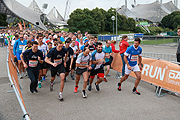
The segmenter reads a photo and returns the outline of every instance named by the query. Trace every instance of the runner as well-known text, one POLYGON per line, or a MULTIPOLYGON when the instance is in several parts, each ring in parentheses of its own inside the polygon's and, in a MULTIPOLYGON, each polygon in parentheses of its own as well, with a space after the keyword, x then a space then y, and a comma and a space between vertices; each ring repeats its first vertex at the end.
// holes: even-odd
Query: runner
POLYGON ((96 48, 94 44, 94 36, 89 36, 89 44, 84 47, 88 47, 90 50, 90 56, 95 49, 96 51, 96 48))
POLYGON ((16 57, 18 61, 18 67, 20 75, 20 79, 24 78, 23 77, 24 72, 24 68, 21 60, 20 55, 22 52, 24 46, 27 45, 27 39, 26 41, 23 37, 23 34, 21 34, 19 35, 20 39, 16 40, 16 41, 13 47, 13 51, 14 57, 16 57))
POLYGON ((105 62, 105 51, 102 51, 102 44, 101 42, 97 42, 97 46, 96 49, 92 54, 92 60, 93 68, 90 73, 90 77, 89 81, 90 83, 88 84, 90 84, 88 88, 89 91, 91 91, 92 87, 92 83, 95 76, 96 75, 100 76, 99 77, 96 83, 95 84, 96 91, 99 91, 100 90, 99 85, 104 79, 104 74, 103 65, 105 62))
POLYGON ((112 43, 110 42, 112 41, 108 40, 107 39, 106 44, 103 48, 103 49, 106 53, 105 58, 105 62, 107 62, 103 65, 106 66, 106 71, 104 77, 104 81, 107 82, 107 79, 106 78, 110 70, 111 60, 110 62, 110 57, 112 53, 112 49, 110 45, 112 43))
MULTIPOLYGON (((38 34, 37 38, 38 42, 38 50, 41 50, 43 53, 43 61, 45 59, 47 52, 47 46, 42 42, 43 38, 43 35, 42 34, 38 34)), ((42 87, 41 83, 42 81, 42 77, 45 76, 46 76, 47 70, 47 63, 46 62, 42 62, 44 63, 40 65, 39 75, 38 80, 38 87, 41 88, 42 87)))
POLYGON ((22 54, 21 55, 21 59, 23 64, 25 68, 27 68, 28 75, 31 81, 30 87, 30 91, 31 93, 38 92, 37 87, 38 80, 39 70, 40 63, 43 63, 43 53, 39 50, 38 49, 38 44, 35 40, 32 44, 33 44, 32 49, 26 51, 22 54), (27 55, 27 63, 25 62, 25 58, 27 55))
POLYGON ((71 71, 71 76, 72 80, 74 80, 74 76, 73 71, 75 70, 76 66, 76 60, 79 53, 78 47, 75 45, 75 40, 72 40, 72 42, 70 46, 73 50, 74 52, 73 59, 74 57, 71 71))
POLYGON ((65 42, 65 47, 69 53, 66 61, 66 65, 65 70, 66 70, 65 77, 65 83, 66 81, 66 77, 67 77, 69 73, 72 68, 73 61, 74 57, 73 59, 74 52, 72 48, 70 46, 70 38, 68 38, 65 42))
POLYGON ((139 46, 141 41, 139 38, 135 38, 134 43, 134 45, 130 46, 126 51, 124 54, 125 55, 124 58, 126 64, 125 67, 125 75, 123 76, 118 84, 118 90, 121 91, 121 86, 122 82, 126 80, 131 72, 132 71, 134 72, 137 78, 135 82, 135 85, 132 91, 133 91, 134 95, 135 94, 141 95, 140 94, 137 90, 137 87, 141 79, 141 75, 140 70, 142 70, 141 62, 142 60, 141 56, 142 50, 143 49, 139 46), (137 62, 138 60, 139 64, 138 66, 137 62))
POLYGON ((47 55, 46 59, 45 57, 45 62, 48 62, 46 63, 51 64, 51 78, 50 87, 50 91, 53 91, 53 81, 55 80, 55 76, 57 73, 57 71, 60 75, 61 80, 60 85, 60 87, 59 100, 63 101, 63 97, 62 92, 63 92, 64 84, 65 72, 66 62, 63 61, 66 61, 68 56, 67 51, 67 49, 63 47, 63 45, 62 41, 58 41, 57 43, 57 47, 56 48, 52 48, 47 55), (63 60, 63 57, 65 57, 65 60, 63 60), (51 62, 50 60, 51 57, 51 62))
POLYGON ((128 42, 127 43, 128 38, 127 35, 123 35, 122 38, 122 39, 119 44, 120 49, 120 53, 123 65, 122 70, 122 78, 124 76, 125 72, 125 67, 124 54, 128 47, 130 46, 128 42))
POLYGON ((91 56, 89 54, 90 51, 88 47, 85 47, 82 53, 79 54, 76 61, 76 68, 77 66, 76 73, 76 85, 74 91, 74 93, 77 93, 78 85, 81 75, 83 75, 84 81, 84 82, 82 93, 84 99, 85 97, 86 99, 87 95, 85 91, 87 86, 87 82, 89 75, 88 70, 91 70, 92 69, 91 64, 91 56))

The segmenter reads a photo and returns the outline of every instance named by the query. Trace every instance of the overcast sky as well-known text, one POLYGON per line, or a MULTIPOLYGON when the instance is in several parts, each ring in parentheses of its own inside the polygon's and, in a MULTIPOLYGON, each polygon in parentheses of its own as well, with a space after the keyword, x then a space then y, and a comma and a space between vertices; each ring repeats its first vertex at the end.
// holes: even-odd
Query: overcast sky
MULTIPOLYGON (((75 10, 75 9, 79 8, 84 9, 82 8, 87 8, 91 10, 95 8, 95 7, 102 8, 105 10, 107 10, 112 7, 114 8, 119 7, 120 7, 125 4, 125 0, 69 0, 70 2, 70 10, 69 14, 75 10)), ((48 7, 45 11, 46 14, 55 6, 63 17, 64 17, 65 8, 66 6, 66 1, 68 0, 35 0, 41 9, 43 4, 46 3, 48 3, 48 7)), ((136 4, 145 4, 154 2, 157 0, 136 0, 136 4)), ((25 6, 28 7, 33 0, 16 0, 25 6)), ((127 0, 128 2, 128 8, 131 9, 131 3, 132 5, 134 0, 127 0)), ((163 0, 163 3, 169 2, 171 0, 163 0)), ((180 3, 178 3, 178 8, 180 8, 180 3)), ((173 2, 175 1, 173 0, 172 0, 173 2)))

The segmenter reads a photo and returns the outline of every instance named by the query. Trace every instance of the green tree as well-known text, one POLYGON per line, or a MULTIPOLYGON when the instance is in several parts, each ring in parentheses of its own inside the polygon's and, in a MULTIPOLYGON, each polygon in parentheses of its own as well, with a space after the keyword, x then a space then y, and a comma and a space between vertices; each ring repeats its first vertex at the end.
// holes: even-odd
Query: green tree
POLYGON ((7 26, 7 21, 6 23, 7 15, 5 14, 0 14, 0 26, 7 26))

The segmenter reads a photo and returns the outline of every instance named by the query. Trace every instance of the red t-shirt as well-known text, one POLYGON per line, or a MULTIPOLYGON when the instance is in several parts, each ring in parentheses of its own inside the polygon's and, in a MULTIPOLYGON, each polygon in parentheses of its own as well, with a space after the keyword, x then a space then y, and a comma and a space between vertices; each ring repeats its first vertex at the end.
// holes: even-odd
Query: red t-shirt
POLYGON ((111 42, 112 52, 116 53, 120 52, 120 50, 116 50, 115 47, 116 46, 112 43, 111 42))
POLYGON ((49 40, 46 41, 46 43, 53 41, 49 39, 49 40))
POLYGON ((130 44, 126 41, 122 40, 119 46, 120 48, 120 54, 124 53, 127 49, 127 48, 129 45, 130 44))
POLYGON ((79 42, 77 41, 75 41, 75 46, 76 44, 79 48, 79 42))

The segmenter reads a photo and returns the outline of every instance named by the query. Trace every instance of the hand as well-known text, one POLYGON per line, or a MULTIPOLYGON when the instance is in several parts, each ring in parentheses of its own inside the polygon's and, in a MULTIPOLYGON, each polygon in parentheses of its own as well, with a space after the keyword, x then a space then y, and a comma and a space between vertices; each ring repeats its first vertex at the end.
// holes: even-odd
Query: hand
POLYGON ((41 61, 41 59, 38 55, 38 60, 41 61))
POLYGON ((93 68, 90 66, 89 65, 88 70, 91 70, 93 68))
POLYGON ((131 66, 129 65, 128 64, 128 69, 131 70, 132 70, 131 66))
POLYGON ((103 62, 105 60, 102 58, 97 61, 99 62, 103 62))
POLYGON ((69 70, 71 71, 72 68, 71 65, 69 70))
POLYGON ((66 67, 66 62, 64 62, 64 67, 66 67))
POLYGON ((24 67, 24 68, 28 68, 27 64, 25 62, 24 67))
POLYGON ((52 64, 54 68, 55 67, 57 66, 57 63, 54 63, 52 64))
POLYGON ((140 70, 142 71, 142 67, 143 66, 139 65, 140 70))

